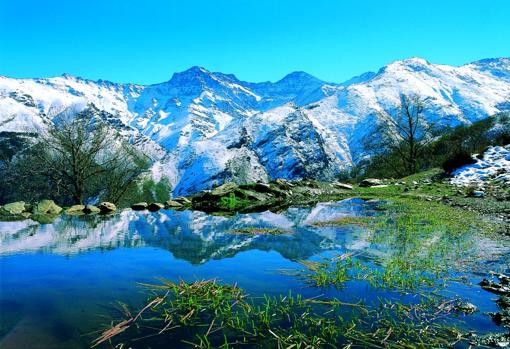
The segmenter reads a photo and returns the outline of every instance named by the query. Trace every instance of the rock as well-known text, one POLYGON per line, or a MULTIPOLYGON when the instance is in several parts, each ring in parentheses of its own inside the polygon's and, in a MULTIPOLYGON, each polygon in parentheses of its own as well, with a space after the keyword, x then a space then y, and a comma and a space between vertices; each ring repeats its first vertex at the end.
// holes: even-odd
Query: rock
POLYGON ((17 202, 9 203, 2 206, 0 213, 6 215, 18 215, 26 211, 25 201, 19 201, 17 202))
POLYGON ((291 182, 284 179, 278 178, 280 179, 276 179, 275 183, 282 189, 286 190, 290 189, 290 188, 295 186, 295 184, 291 182))
POLYGON ((164 208, 164 204, 155 202, 154 203, 150 203, 147 207, 147 208, 149 211, 154 212, 159 211, 159 210, 164 208))
POLYGON ((224 196, 234 191, 238 188, 237 184, 230 182, 228 182, 218 187, 213 189, 211 192, 212 195, 217 196, 224 196))
POLYGON ((337 182, 333 183, 332 182, 332 186, 338 189, 352 190, 353 188, 353 186, 348 184, 337 182))
POLYGON ((43 200, 34 205, 32 212, 35 215, 57 215, 61 213, 62 209, 60 206, 56 205, 54 201, 52 200, 43 200))
POLYGON ((73 205, 66 210, 65 213, 69 215, 79 215, 84 214, 85 206, 83 205, 73 205))
POLYGON ((183 205, 180 203, 174 200, 169 200, 165 201, 165 207, 170 208, 181 208, 183 205))
POLYGON ((97 207, 93 205, 86 205, 83 211, 86 214, 95 214, 100 212, 100 209, 97 207))
POLYGON ((456 310, 468 315, 471 314, 475 313, 478 309, 474 304, 467 302, 465 303, 460 303, 456 306, 456 310))
POLYGON ((173 200, 185 206, 190 205, 192 204, 191 200, 185 197, 178 197, 173 200))
POLYGON ((362 180, 359 185, 361 187, 371 187, 379 185, 383 185, 383 184, 382 180, 378 179, 371 178, 367 178, 367 179, 362 180))
POLYGON ((483 198, 485 196, 485 192, 484 192, 480 190, 476 190, 474 191, 473 192, 473 196, 476 197, 483 198))
POLYGON ((98 207, 100 211, 101 214, 107 214, 116 211, 116 205, 110 202, 101 202, 98 207))
POLYGON ((147 209, 148 204, 145 202, 138 202, 140 203, 136 203, 132 205, 131 204, 131 209, 137 211, 143 210, 147 209))

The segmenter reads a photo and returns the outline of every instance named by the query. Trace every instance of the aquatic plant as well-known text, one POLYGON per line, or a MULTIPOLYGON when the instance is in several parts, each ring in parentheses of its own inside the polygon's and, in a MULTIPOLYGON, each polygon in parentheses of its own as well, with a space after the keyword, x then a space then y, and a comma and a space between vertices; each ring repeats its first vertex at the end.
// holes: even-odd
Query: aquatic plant
POLYGON ((235 285, 222 285, 213 280, 174 283, 163 279, 161 285, 146 285, 153 295, 146 304, 134 317, 126 310, 127 318, 108 328, 93 343, 93 347, 108 342, 114 345, 113 338, 117 336, 119 343, 138 342, 148 346, 179 341, 181 345, 197 348, 227 348, 245 345, 253 347, 300 348, 334 348, 342 346, 346 348, 415 348, 428 347, 445 348, 465 339, 461 331, 441 320, 458 311, 452 302, 430 297, 411 305, 381 299, 379 305, 369 308, 362 303, 352 304, 335 299, 305 299, 299 295, 288 294, 275 297, 251 298, 235 285))

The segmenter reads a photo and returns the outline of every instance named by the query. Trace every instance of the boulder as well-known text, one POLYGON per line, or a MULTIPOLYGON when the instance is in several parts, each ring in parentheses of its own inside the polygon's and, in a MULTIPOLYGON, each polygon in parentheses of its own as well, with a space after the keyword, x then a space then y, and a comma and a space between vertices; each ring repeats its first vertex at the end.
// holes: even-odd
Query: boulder
POLYGON ((147 207, 148 210, 152 212, 154 212, 159 211, 159 210, 164 208, 164 205, 161 203, 153 202, 155 203, 150 203, 147 207))
POLYGON ((186 206, 187 205, 191 205, 191 200, 185 197, 181 197, 183 196, 179 197, 178 197, 173 200, 181 204, 186 206))
POLYGON ((290 189, 290 188, 295 186, 295 184, 291 182, 284 179, 278 178, 280 179, 276 179, 275 183, 283 189, 290 189))
POLYGON ((57 215, 61 213, 62 209, 61 207, 56 204, 53 200, 43 200, 34 205, 32 209, 32 213, 35 215, 57 215))
POLYGON ((6 204, 5 205, 1 207, 1 209, 0 213, 6 215, 18 215, 26 211, 26 206, 24 201, 17 201, 19 202, 14 202, 6 204))
POLYGON ((238 188, 237 184, 230 182, 228 183, 226 183, 218 187, 213 189, 211 192, 212 195, 221 197, 222 196, 228 195, 229 193, 234 191, 238 188))
POLYGON ((93 205, 86 205, 83 211, 86 214, 95 214, 100 212, 100 209, 97 207, 93 205))
POLYGON ((69 215, 79 215, 84 214, 85 206, 83 205, 73 205, 66 210, 65 213, 69 215))
POLYGON ((132 205, 131 204, 131 209, 137 211, 139 211, 147 209, 148 204, 145 202, 138 202, 140 203, 136 203, 132 205))
POLYGON ((337 182, 336 183, 332 183, 332 185, 334 188, 348 190, 352 190, 353 188, 353 186, 348 184, 337 182))
POLYGON ((181 208, 183 205, 180 203, 174 200, 167 200, 165 203, 165 207, 170 208, 181 208))
POLYGON ((116 205, 110 202, 101 202, 98 207, 100 211, 101 214, 107 214, 116 211, 116 205))
POLYGON ((359 185, 361 187, 371 187, 376 186, 383 185, 383 181, 379 179, 372 178, 369 178, 362 180, 359 185))

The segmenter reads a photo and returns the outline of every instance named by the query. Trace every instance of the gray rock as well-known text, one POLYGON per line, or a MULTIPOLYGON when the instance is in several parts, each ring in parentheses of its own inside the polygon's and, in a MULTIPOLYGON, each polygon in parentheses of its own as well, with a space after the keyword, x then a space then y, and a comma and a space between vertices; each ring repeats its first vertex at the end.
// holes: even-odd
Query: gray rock
POLYGON ((237 184, 230 182, 228 183, 226 183, 218 187, 213 189, 211 192, 212 195, 219 196, 224 196, 234 191, 238 188, 237 184))
POLYGON ((353 189, 353 186, 348 184, 337 182, 336 183, 332 183, 332 186, 338 189, 351 190, 353 189))
POLYGON ((184 205, 174 200, 168 200, 166 201, 165 202, 165 207, 170 208, 180 208, 184 205))
POLYGON ((164 204, 155 202, 154 203, 150 203, 147 207, 147 208, 149 211, 154 212, 159 211, 159 210, 164 208, 164 204))
POLYGON ((79 215, 84 214, 85 206, 83 205, 73 205, 66 210, 65 213, 69 215, 79 215))
POLYGON ((116 205, 110 202, 101 202, 98 207, 100 211, 101 214, 107 214, 116 211, 116 205))
POLYGON ((138 202, 140 203, 136 203, 132 205, 131 204, 131 208, 136 211, 144 210, 147 209, 148 204, 145 202, 138 202))
POLYGON ((43 200, 34 205, 32 209, 32 213, 35 215, 57 215, 61 213, 62 209, 60 206, 56 205, 54 201, 52 200, 43 200))
POLYGON ((97 207, 93 205, 86 205, 83 211, 86 214, 95 214, 100 212, 100 209, 97 207))
POLYGON ((1 207, 0 213, 6 215, 18 215, 26 211, 26 205, 24 201, 17 201, 19 202, 8 203, 1 207))
POLYGON ((359 185, 361 187, 371 187, 380 185, 384 185, 383 184, 382 180, 378 179, 371 178, 367 178, 367 179, 362 180, 359 185))
POLYGON ((187 205, 191 205, 191 200, 185 197, 178 197, 173 200, 174 201, 175 201, 179 203, 180 203, 185 206, 187 205))

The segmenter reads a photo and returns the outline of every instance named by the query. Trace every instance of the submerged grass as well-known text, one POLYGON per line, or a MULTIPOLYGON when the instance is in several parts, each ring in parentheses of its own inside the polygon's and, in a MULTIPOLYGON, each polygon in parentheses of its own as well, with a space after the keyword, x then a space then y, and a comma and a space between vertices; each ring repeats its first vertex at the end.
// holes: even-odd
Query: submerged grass
POLYGON ((312 225, 320 227, 329 226, 336 226, 353 225, 365 227, 369 225, 373 219, 372 217, 354 216, 346 216, 348 217, 344 217, 333 220, 317 222, 312 224, 312 225))
POLYGON ((273 228, 269 228, 249 227, 245 227, 243 228, 229 230, 229 233, 233 234, 254 235, 277 235, 289 233, 288 231, 280 230, 282 229, 273 228))
POLYGON ((247 296, 243 290, 234 285, 222 285, 213 280, 175 283, 163 280, 161 285, 146 285, 152 294, 146 305, 134 317, 126 309, 127 318, 108 328, 93 342, 93 346, 104 345, 131 345, 135 343, 148 347, 171 343, 197 348, 229 348, 238 346, 288 348, 423 348, 428 347, 441 348, 452 347, 457 341, 465 340, 461 332, 440 319, 456 311, 456 307, 430 298, 411 306, 386 300, 371 309, 362 304, 349 304, 336 299, 325 300, 304 298, 290 293, 286 296, 255 298, 247 296))

